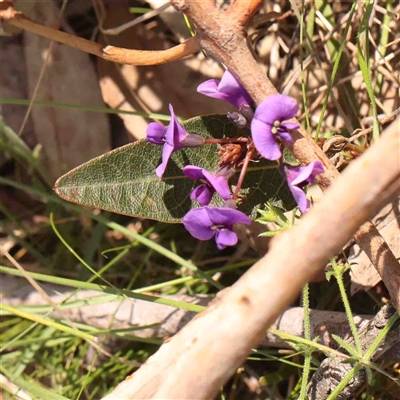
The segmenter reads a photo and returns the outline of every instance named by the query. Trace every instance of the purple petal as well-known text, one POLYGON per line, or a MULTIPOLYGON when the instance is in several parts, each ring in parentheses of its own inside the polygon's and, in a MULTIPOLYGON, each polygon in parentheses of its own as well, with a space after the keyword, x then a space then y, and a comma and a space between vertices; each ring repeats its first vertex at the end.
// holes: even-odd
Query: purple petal
POLYGON ((270 125, 255 118, 252 120, 251 127, 252 139, 257 150, 261 156, 269 160, 275 160, 279 159, 282 155, 279 145, 275 136, 271 131, 271 125, 270 125))
POLYGON ((207 184, 203 184, 198 186, 191 192, 190 199, 193 200, 197 199, 200 205, 204 206, 208 205, 211 201, 214 191, 214 190, 210 188, 207 184))
POLYGON ((260 103, 256 109, 254 118, 269 124, 272 125, 276 121, 284 121, 295 117, 298 109, 298 106, 295 100, 287 96, 280 94, 275 94, 268 97, 260 103))
POLYGON ((173 147, 167 143, 165 143, 163 148, 162 155, 162 162, 156 169, 156 175, 160 178, 162 178, 168 163, 169 159, 174 151, 173 147))
POLYGON ((220 176, 212 174, 205 170, 203 170, 203 174, 208 183, 212 186, 215 191, 222 197, 222 199, 226 200, 230 199, 231 195, 231 193, 229 185, 227 181, 227 177, 225 176, 220 176))
POLYGON ((315 179, 315 175, 324 172, 324 170, 322 165, 319 161, 315 161, 303 167, 300 166, 296 167, 290 167, 290 178, 288 175, 288 181, 290 181, 292 185, 299 185, 303 183, 312 183, 315 179))
POLYGON ((279 126, 277 135, 282 139, 282 141, 289 143, 293 143, 294 142, 289 130, 293 129, 297 129, 301 126, 300 125, 296 123, 286 122, 285 123, 281 123, 281 125, 279 126))
POLYGON ((222 249, 226 247, 226 246, 235 245, 238 239, 236 235, 232 230, 233 223, 239 223, 250 224, 251 222, 249 217, 242 212, 234 209, 223 207, 205 207, 194 209, 188 212, 183 219, 183 223, 185 227, 190 233, 194 237, 200 240, 210 240, 216 233, 217 248, 222 249))
POLYGON ((209 240, 215 235, 216 231, 210 228, 214 225, 210 218, 205 206, 200 208, 192 209, 187 213, 183 219, 183 224, 192 236, 199 240, 209 240))
POLYGON ((279 130, 277 134, 281 139, 283 141, 288 143, 292 143, 294 142, 292 137, 291 134, 286 131, 283 130, 282 131, 280 127, 279 130))
POLYGON ((244 90, 240 83, 229 70, 225 70, 225 71, 219 83, 218 88, 219 91, 228 94, 232 95, 236 92, 240 90, 244 90))
MULTIPOLYGON (((228 175, 224 175, 210 174, 207 170, 194 166, 190 165, 183 168, 183 173, 187 176, 192 179, 199 179, 206 180, 209 186, 211 186, 224 200, 228 200, 231 196, 230 188, 228 184, 228 175)), ((199 199, 198 199, 200 204, 204 205, 210 203, 201 203, 199 199)))
POLYGON ((220 94, 218 90, 218 86, 220 82, 220 80, 216 79, 210 79, 200 84, 197 89, 197 92, 205 95, 211 97, 218 98, 222 98, 218 96, 221 96, 224 94, 220 94))
POLYGON ((188 177, 193 180, 197 180, 204 179, 203 169, 199 167, 191 165, 187 165, 189 166, 185 166, 182 171, 184 175, 188 177))
POLYGON ((234 223, 250 224, 251 222, 250 218, 242 212, 234 209, 222 207, 204 207, 206 210, 210 219, 214 225, 221 225, 230 229, 234 223))
POLYGON ((229 102, 239 108, 246 106, 250 106, 252 101, 249 95, 238 80, 231 74, 229 70, 226 70, 223 75, 221 80, 218 86, 218 90, 223 93, 227 94, 230 98, 229 102))
MULTIPOLYGON (((166 130, 165 137, 165 141, 162 154, 162 163, 157 167, 156 171, 156 175, 161 179, 163 175, 167 166, 167 164, 173 152, 185 147, 181 142, 189 135, 180 124, 178 120, 175 115, 172 105, 170 103, 169 108, 171 115, 171 120, 166 130)), ((156 130, 154 125, 151 129, 153 134, 156 130)), ((159 128, 157 128, 157 133, 159 128)))
POLYGON ((228 246, 233 246, 237 244, 238 240, 236 233, 227 229, 222 229, 217 232, 215 238, 218 250, 222 250, 224 249, 228 246))
POLYGON ((147 141, 157 145, 162 145, 165 143, 166 129, 164 126, 156 122, 153 122, 148 125, 146 132, 147 137, 147 141))
POLYGON ((310 163, 314 165, 312 173, 312 175, 314 175, 315 176, 325 172, 323 164, 319 161, 313 161, 315 162, 310 163))
POLYGON ((199 85, 197 89, 198 92, 207 96, 214 98, 220 99, 229 102, 233 105, 238 108, 245 107, 249 107, 251 104, 251 99, 247 92, 230 72, 226 70, 221 80, 212 79, 205 82, 199 85))
POLYGON ((299 128, 301 126, 297 123, 291 122, 286 122, 281 124, 281 127, 284 127, 285 130, 294 130, 299 128))
POLYGON ((205 185, 203 184, 198 186, 193 189, 190 195, 190 198, 192 201, 197 199, 200 196, 204 189, 205 185))
POLYGON ((169 108, 171 115, 171 120, 169 125, 168 125, 165 137, 166 137, 166 141, 169 145, 173 147, 174 151, 176 151, 185 146, 180 143, 187 137, 188 134, 179 122, 174 112, 172 105, 170 103, 169 108))
POLYGON ((310 202, 307 198, 305 192, 300 188, 296 186, 289 184, 289 188, 295 200, 298 205, 301 212, 305 213, 309 210, 310 206, 310 202))
POLYGON ((304 213, 308 211, 310 207, 310 202, 307 198, 306 195, 301 186, 305 184, 313 182, 315 180, 315 176, 319 174, 324 172, 324 169, 322 163, 318 161, 314 161, 306 166, 299 166, 293 167, 289 165, 283 164, 280 168, 280 172, 285 175, 290 189, 302 213, 304 213))

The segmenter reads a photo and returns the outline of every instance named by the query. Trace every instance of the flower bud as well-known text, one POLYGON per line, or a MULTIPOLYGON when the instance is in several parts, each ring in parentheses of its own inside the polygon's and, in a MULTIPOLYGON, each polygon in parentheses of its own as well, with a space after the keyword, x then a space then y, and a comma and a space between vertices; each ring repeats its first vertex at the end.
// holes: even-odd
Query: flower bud
POLYGON ((195 134, 187 134, 187 135, 181 142, 182 147, 199 147, 205 144, 205 140, 202 136, 195 134))
POLYGON ((228 119, 230 119, 237 128, 242 129, 246 126, 247 122, 246 118, 240 113, 236 112, 228 112, 227 115, 228 119))

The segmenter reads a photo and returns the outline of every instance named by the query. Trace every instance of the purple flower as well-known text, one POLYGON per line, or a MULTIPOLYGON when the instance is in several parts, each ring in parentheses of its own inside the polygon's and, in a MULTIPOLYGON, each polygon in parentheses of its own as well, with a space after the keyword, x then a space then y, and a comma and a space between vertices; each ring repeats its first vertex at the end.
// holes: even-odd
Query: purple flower
POLYGON ((227 70, 226 70, 223 75, 221 80, 215 79, 208 80, 199 85, 197 89, 198 92, 207 96, 215 98, 224 100, 230 103, 236 107, 241 110, 251 110, 251 104, 252 102, 250 97, 246 91, 232 74, 227 70))
POLYGON ((271 160, 278 160, 282 155, 278 138, 289 143, 293 143, 289 130, 299 128, 298 123, 286 122, 282 122, 295 117, 298 109, 298 106, 294 99, 284 95, 278 94, 274 94, 265 99, 256 109, 254 117, 251 123, 251 129, 253 141, 256 148, 262 157, 271 160))
POLYGON ((286 177, 288 184, 290 190, 299 207, 299 208, 302 213, 306 213, 310 207, 310 202, 307 198, 305 193, 302 188, 309 183, 314 182, 315 176, 324 172, 324 169, 322 163, 318 161, 315 161, 303 167, 299 166, 294 167, 286 164, 282 164, 280 168, 281 173, 286 177))
POLYGON ((251 222, 250 218, 242 212, 231 208, 223 207, 210 207, 206 206, 199 208, 193 209, 188 212, 183 219, 183 223, 185 227, 194 238, 201 240, 208 240, 215 236, 216 243, 219 250, 221 250, 227 247, 236 245, 238 238, 236 234, 233 230, 233 224, 237 223, 250 224, 251 222))
POLYGON ((189 134, 181 125, 175 115, 172 105, 170 103, 169 108, 171 115, 171 120, 169 125, 165 127, 158 123, 154 122, 149 124, 147 128, 147 140, 152 143, 158 145, 163 145, 162 158, 162 163, 156 168, 156 175, 161 179, 167 166, 168 161, 173 152, 185 147, 197 147, 203 145, 205 139, 199 135, 189 134))
POLYGON ((208 205, 211 201, 214 192, 216 192, 225 200, 230 199, 231 195, 230 189, 228 184, 228 180, 230 176, 229 170, 225 168, 219 170, 214 174, 212 174, 206 170, 196 166, 188 165, 183 170, 184 175, 194 180, 202 180, 205 182, 194 189, 190 196, 191 201, 197 199, 201 206, 208 205))

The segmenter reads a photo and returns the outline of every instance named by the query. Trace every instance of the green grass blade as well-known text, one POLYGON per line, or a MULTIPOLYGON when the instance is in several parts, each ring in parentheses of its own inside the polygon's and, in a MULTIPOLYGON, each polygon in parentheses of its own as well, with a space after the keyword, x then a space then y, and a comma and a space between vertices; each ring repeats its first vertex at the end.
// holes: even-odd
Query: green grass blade
POLYGON ((370 100, 372 108, 372 113, 374 118, 373 129, 373 139, 376 140, 380 137, 380 127, 378 119, 377 109, 371 78, 369 46, 369 31, 368 33, 369 22, 373 8, 374 2, 370 0, 367 0, 365 4, 365 10, 363 18, 361 22, 357 38, 357 56, 362 74, 370 100))
POLYGON ((56 329, 70 334, 85 340, 95 340, 95 336, 90 335, 86 333, 76 330, 64 325, 45 318, 41 316, 32 313, 28 313, 19 309, 4 304, 0 304, 0 314, 3 310, 9 313, 31 321, 39 323, 46 326, 52 327, 56 329))
MULTIPOLYGON (((152 302, 169 306, 176 308, 184 309, 189 311, 200 312, 205 308, 198 305, 152 295, 147 295, 128 290, 120 289, 117 290, 113 288, 103 285, 101 285, 64 278, 55 277, 37 273, 29 272, 25 272, 36 280, 44 282, 49 282, 54 284, 58 284, 75 288, 93 290, 104 293, 114 294, 118 299, 129 298, 137 299, 152 302)), ((19 271, 15 269, 3 266, 0 266, 0 272, 11 275, 23 277, 23 274, 19 271)))
POLYGON ((327 92, 322 107, 318 124, 316 129, 315 138, 316 142, 318 140, 327 107, 329 98, 332 91, 333 86, 334 82, 339 66, 344 47, 346 42, 346 38, 351 25, 352 19, 358 3, 354 1, 350 11, 348 20, 343 34, 343 38, 338 49, 333 67, 332 73, 329 82, 327 92))
MULTIPOLYGON (((7 377, 10 381, 18 387, 22 389, 32 395, 36 399, 40 399, 63 400, 70 400, 68 398, 58 394, 55 392, 39 385, 31 382, 23 377, 14 377, 9 373, 8 369, 4 368, 0 362, 0 369, 1 373, 7 377)), ((14 398, 19 398, 18 396, 14 398)))
MULTIPOLYGON (((33 105, 38 106, 45 107, 60 108, 77 109, 86 111, 103 113, 108 114, 125 114, 139 116, 150 119, 156 119, 162 121, 170 121, 171 117, 169 115, 154 113, 148 113, 142 112, 108 108, 106 107, 98 107, 68 103, 54 102, 35 100, 37 101, 33 101, 33 105)), ((0 104, 8 104, 15 105, 28 106, 31 104, 31 100, 25 99, 18 99, 6 97, 0 97, 0 104)))

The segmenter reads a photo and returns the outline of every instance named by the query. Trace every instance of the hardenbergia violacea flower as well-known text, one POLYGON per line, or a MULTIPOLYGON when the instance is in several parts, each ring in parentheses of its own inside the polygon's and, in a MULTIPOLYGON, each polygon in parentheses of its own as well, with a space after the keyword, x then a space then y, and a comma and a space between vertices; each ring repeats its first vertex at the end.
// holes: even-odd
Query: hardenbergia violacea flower
POLYGON ((247 118, 252 117, 253 113, 251 109, 252 99, 236 78, 227 70, 226 70, 223 75, 221 80, 215 79, 207 80, 198 86, 197 91, 202 94, 210 97, 227 101, 236 107, 247 118))
POLYGON ((303 189, 307 184, 314 182, 315 176, 324 172, 324 169, 322 163, 318 161, 315 161, 303 167, 299 166, 294 167, 286 164, 282 164, 280 168, 280 172, 284 175, 287 181, 290 190, 299 207, 299 208, 302 213, 306 213, 310 207, 310 202, 307 198, 305 193, 303 189))
POLYGON ((213 174, 202 168, 190 165, 183 168, 184 175, 194 180, 200 180, 204 182, 195 188, 190 195, 190 199, 193 200, 197 199, 200 205, 208 205, 211 201, 213 195, 216 191, 220 195, 222 199, 226 200, 230 199, 231 195, 230 189, 228 184, 228 180, 234 171, 226 167, 224 168, 220 168, 217 172, 213 174))
POLYGON ((183 219, 183 224, 190 234, 197 239, 202 241, 209 240, 215 236, 216 243, 219 250, 221 250, 227 247, 236 245, 238 238, 236 234, 233 230, 233 225, 237 223, 250 224, 251 222, 250 218, 242 212, 228 207, 210 207, 206 206, 190 210, 183 219))
POLYGON ((194 134, 189 134, 181 125, 175 115, 172 105, 169 105, 171 116, 171 120, 168 126, 165 127, 156 122, 150 123, 147 128, 147 140, 152 143, 158 145, 163 145, 162 158, 162 163, 156 168, 156 175, 160 178, 162 178, 166 168, 169 159, 173 152, 185 147, 198 147, 204 144, 205 139, 202 136, 194 134))
POLYGON ((293 141, 289 132, 290 130, 300 128, 297 123, 283 121, 294 118, 298 110, 298 106, 294 99, 284 95, 278 94, 274 94, 265 99, 256 109, 254 117, 251 123, 251 129, 253 141, 256 148, 262 157, 271 160, 278 160, 282 155, 280 147, 280 140, 291 143, 293 141))

